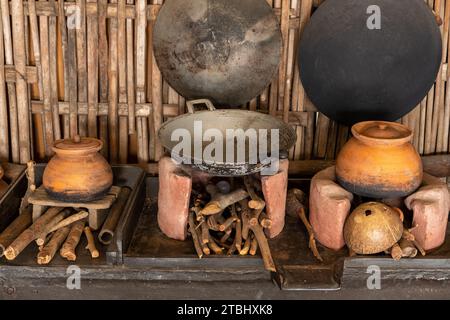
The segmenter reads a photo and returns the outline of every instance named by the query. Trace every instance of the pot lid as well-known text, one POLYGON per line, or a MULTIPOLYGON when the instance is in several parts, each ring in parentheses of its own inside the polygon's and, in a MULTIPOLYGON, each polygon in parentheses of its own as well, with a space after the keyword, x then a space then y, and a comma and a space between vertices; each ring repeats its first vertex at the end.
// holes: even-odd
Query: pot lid
POLYGON ((56 141, 53 148, 54 152, 58 153, 75 154, 83 154, 96 152, 102 149, 103 144, 102 141, 94 138, 85 137, 81 138, 81 137, 77 135, 72 139, 65 139, 56 141))
POLYGON ((373 143, 398 144, 402 144, 408 142, 412 137, 412 131, 407 127, 401 124, 393 122, 379 121, 368 121, 355 124, 352 128, 352 132, 355 137, 361 140, 369 141, 373 143))

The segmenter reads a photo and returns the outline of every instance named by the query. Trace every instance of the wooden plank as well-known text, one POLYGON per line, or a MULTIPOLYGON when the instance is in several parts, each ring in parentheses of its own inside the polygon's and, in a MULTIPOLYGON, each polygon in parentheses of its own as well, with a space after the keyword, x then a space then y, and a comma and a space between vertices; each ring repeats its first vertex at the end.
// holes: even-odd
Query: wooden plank
POLYGON ((0 162, 9 162, 9 132, 8 115, 8 111, 6 89, 6 83, 5 79, 4 66, 5 61, 4 52, 3 29, 2 14, 2 8, 0 4, 0 162))
MULTIPOLYGON (((87 16, 87 43, 88 85, 88 135, 95 138, 98 136, 97 129, 98 101, 99 90, 98 79, 98 16, 97 15, 87 16)), ((90 3, 96 3, 96 0, 88 0, 87 5, 90 3)))
POLYGON ((12 0, 11 5, 12 27, 14 60, 17 73, 16 83, 18 127, 19 131, 19 145, 20 163, 27 163, 31 158, 31 147, 30 124, 28 98, 28 89, 26 81, 20 76, 26 72, 25 41, 25 31, 23 5, 22 0, 12 0))
MULTIPOLYGON (((7 83, 7 87, 9 110, 10 140, 11 138, 11 156, 13 163, 20 163, 19 142, 19 134, 17 110, 17 105, 16 88, 15 84, 11 83, 7 83)), ((10 12, 8 0, 1 0, 0 3, 2 11, 2 20, 3 36, 5 56, 5 65, 14 65, 13 50, 11 27, 10 12)), ((14 77, 16 76, 14 71, 14 77)))

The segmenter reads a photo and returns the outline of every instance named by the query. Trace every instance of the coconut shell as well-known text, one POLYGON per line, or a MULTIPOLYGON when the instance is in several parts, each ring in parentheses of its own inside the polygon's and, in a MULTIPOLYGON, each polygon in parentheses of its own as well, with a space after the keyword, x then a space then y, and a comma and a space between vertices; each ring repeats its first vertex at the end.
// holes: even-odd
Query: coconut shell
POLYGON ((357 254, 374 254, 382 252, 390 248, 401 239, 403 231, 403 216, 400 210, 378 202, 369 202, 361 205, 356 208, 347 219, 344 228, 344 236, 347 246, 357 254))

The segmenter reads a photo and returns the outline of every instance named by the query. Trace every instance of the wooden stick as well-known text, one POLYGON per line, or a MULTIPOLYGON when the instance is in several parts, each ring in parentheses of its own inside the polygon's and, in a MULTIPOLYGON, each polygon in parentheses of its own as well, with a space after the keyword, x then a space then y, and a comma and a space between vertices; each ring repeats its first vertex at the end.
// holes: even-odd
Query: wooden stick
MULTIPOLYGON (((269 246, 268 241, 264 233, 263 229, 260 225, 256 225, 254 226, 250 226, 250 228, 254 235, 258 243, 260 250, 262 258, 263 258, 265 269, 276 273, 276 269, 274 261, 273 261, 269 246)), ((250 238, 249 236, 248 239, 250 238)))
POLYGON ((204 219, 201 223, 201 241, 203 244, 207 244, 209 241, 209 229, 206 221, 204 219))
POLYGON ((21 214, 0 234, 0 257, 2 257, 6 248, 25 230, 31 225, 32 221, 32 215, 31 210, 27 210, 21 214))
MULTIPOLYGON (((109 54, 108 49, 107 22, 107 0, 98 0, 98 48, 99 66, 99 70, 103 70, 99 74, 99 82, 100 102, 108 103, 108 72, 105 72, 105 70, 109 70, 108 65, 108 58, 109 54)), ((108 141, 108 116, 101 116, 99 123, 100 128, 99 132, 99 136, 103 143, 103 148, 101 151, 103 155, 107 158, 109 154, 108 141)))
POLYGON ((195 249, 199 258, 202 258, 203 256, 203 252, 201 242, 198 236, 198 235, 194 221, 194 213, 191 211, 189 214, 188 223, 189 231, 192 237, 195 249))
POLYGON ((212 215, 220 213, 220 212, 233 204, 238 202, 248 197, 248 193, 242 189, 238 189, 234 191, 227 194, 218 194, 204 207, 200 213, 202 215, 212 215))
POLYGON ((110 209, 110 212, 106 220, 103 225, 98 237, 99 241, 104 244, 110 244, 114 236, 117 225, 127 203, 131 193, 131 189, 127 187, 122 187, 117 199, 110 209))
POLYGON ((402 258, 403 254, 402 250, 398 243, 397 243, 391 248, 390 252, 391 256, 393 259, 398 261, 399 260, 402 258))
POLYGON ((231 225, 229 228, 225 230, 224 235, 221 237, 220 242, 222 244, 226 243, 229 238, 230 238, 233 228, 231 225))
POLYGON ((74 223, 85 219, 89 216, 89 213, 86 211, 80 211, 79 213, 73 214, 52 227, 49 232, 53 232, 57 230, 66 226, 69 226, 74 223))
POLYGON ((247 191, 251 199, 248 204, 249 208, 257 210, 262 210, 265 206, 265 201, 259 197, 256 193, 254 189, 253 182, 249 179, 253 179, 248 176, 244 176, 244 183, 247 191))
MULTIPOLYGON (((86 0, 76 0, 77 10, 77 16, 76 41, 77 61, 77 65, 78 97, 78 102, 84 103, 88 103, 88 89, 87 60, 87 56, 86 13, 86 0)), ((88 119, 86 115, 79 115, 79 132, 80 136, 87 136, 88 132, 88 119)))
POLYGON ((76 248, 80 241, 85 226, 86 220, 81 220, 76 222, 72 225, 69 233, 66 240, 62 246, 60 250, 60 256, 70 261, 76 261, 76 248))
MULTIPOLYGON (((64 101, 68 102, 69 100, 69 65, 68 37, 67 33, 66 22, 65 18, 59 18, 59 29, 61 33, 62 58, 63 62, 63 81, 62 86, 64 89, 64 101)), ((70 138, 70 115, 63 115, 64 138, 70 138)), ((59 17, 65 17, 64 4, 64 0, 60 0, 58 3, 58 13, 59 17)))
POLYGON ((57 215, 61 212, 62 208, 53 207, 49 209, 41 216, 28 228, 19 235, 8 247, 4 252, 5 257, 9 260, 14 260, 32 241, 36 239, 36 235, 40 234, 46 227, 49 222, 57 215))
POLYGON ((249 254, 253 256, 257 254, 256 253, 258 248, 258 243, 256 237, 253 236, 252 239, 250 248, 249 253, 249 254))
POLYGON ((264 228, 266 229, 270 229, 272 226, 272 220, 270 218, 269 219, 265 213, 262 213, 260 216, 259 221, 260 225, 264 228))
MULTIPOLYGON (((136 130, 135 107, 134 70, 134 43, 133 22, 131 19, 127 19, 126 24, 126 43, 127 49, 126 53, 127 61, 127 90, 128 112, 128 126, 129 134, 134 134, 136 130)), ((133 0, 127 0, 127 4, 133 4, 133 0)))
MULTIPOLYGON (((109 19, 109 67, 108 72, 109 104, 108 119, 109 141, 109 151, 110 161, 113 163, 118 163, 119 146, 118 129, 119 131, 118 120, 118 23, 117 19, 109 19)), ((118 2, 113 0, 113 4, 118 2)))
POLYGON ((239 254, 243 256, 248 254, 249 251, 251 246, 251 235, 250 237, 249 235, 245 241, 244 245, 240 251, 239 250, 239 254))
MULTIPOLYGON (((58 140, 62 138, 59 113, 58 80, 58 64, 57 31, 57 16, 49 16, 49 45, 50 83, 51 90, 50 91, 50 109, 52 113, 53 119, 53 130, 54 140, 58 140)), ((55 0, 49 0, 49 4, 56 10, 56 5, 55 0)))
POLYGON ((50 263, 53 258, 58 250, 64 242, 68 235, 70 231, 70 227, 64 227, 55 232, 54 234, 48 243, 38 254, 37 259, 37 263, 41 265, 50 263))
POLYGON ((224 231, 230 228, 232 225, 237 219, 237 217, 233 216, 231 216, 221 224, 219 226, 219 231, 223 232, 224 231))
POLYGON ((249 221, 250 214, 248 206, 246 202, 247 201, 240 201, 241 208, 241 212, 242 228, 241 235, 244 240, 247 240, 249 231, 250 224, 249 221))
POLYGON ((214 253, 218 255, 222 255, 223 253, 224 248, 219 247, 219 246, 216 242, 214 238, 210 235, 209 242, 208 241, 208 246, 214 253))
POLYGON ((94 237, 90 228, 91 227, 86 226, 84 229, 84 232, 86 236, 88 244, 87 243, 86 250, 87 248, 90 252, 92 258, 98 258, 100 254, 95 245, 95 242, 94 237))
POLYGON ((46 236, 57 229, 54 229, 55 225, 56 226, 66 218, 68 214, 70 214, 72 210, 71 208, 67 208, 61 211, 61 212, 48 222, 44 229, 36 235, 36 242, 38 246, 42 246, 45 242, 46 236))

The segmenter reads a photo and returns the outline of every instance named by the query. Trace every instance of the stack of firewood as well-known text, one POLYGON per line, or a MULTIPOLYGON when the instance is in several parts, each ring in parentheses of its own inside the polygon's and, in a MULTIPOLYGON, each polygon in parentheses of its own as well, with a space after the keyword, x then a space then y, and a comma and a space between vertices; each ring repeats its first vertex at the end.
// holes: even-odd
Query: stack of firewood
POLYGON ((270 271, 276 271, 264 229, 271 227, 272 222, 265 214, 265 202, 262 198, 261 185, 260 180, 253 176, 247 176, 243 178, 223 179, 215 182, 210 182, 205 186, 197 186, 192 194, 191 207, 189 218, 189 232, 192 237, 197 254, 201 258, 212 253, 220 255, 231 255, 235 254, 244 255, 256 255, 258 248, 263 259, 265 268, 270 271))
POLYGON ((30 208, 21 214, 4 230, 0 236, 0 256, 4 255, 9 260, 13 260, 29 245, 34 241, 38 247, 37 264, 49 264, 59 249, 60 255, 64 258, 70 261, 76 261, 76 249, 80 241, 83 231, 86 236, 88 244, 86 248, 90 251, 91 257, 95 258, 99 257, 99 252, 95 246, 94 240, 91 229, 85 225, 88 212, 84 211, 77 212, 71 208, 65 208, 51 207, 41 216, 32 223, 32 217, 30 208))

